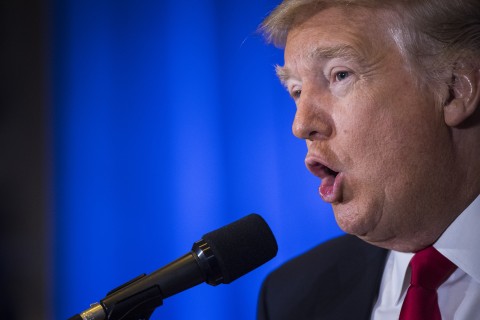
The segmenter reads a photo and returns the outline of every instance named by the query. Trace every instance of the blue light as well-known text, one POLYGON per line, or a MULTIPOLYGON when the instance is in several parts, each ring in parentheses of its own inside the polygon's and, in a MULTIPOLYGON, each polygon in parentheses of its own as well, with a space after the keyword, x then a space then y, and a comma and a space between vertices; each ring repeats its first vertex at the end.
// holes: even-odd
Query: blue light
POLYGON ((169 299, 154 314, 151 319, 190 319, 199 314, 208 319, 254 319, 257 294, 265 274, 282 263, 318 243, 339 233, 328 206, 322 204, 316 193, 318 181, 308 173, 303 164, 305 145, 291 136, 290 129, 294 108, 274 74, 274 64, 282 64, 282 51, 266 45, 255 31, 258 25, 278 1, 192 1, 180 3, 176 1, 57 1, 54 5, 53 63, 54 88, 56 231, 55 309, 56 319, 64 319, 87 308, 91 302, 100 300, 110 290, 142 273, 149 273, 184 254, 201 235, 252 212, 260 213, 269 223, 277 237, 280 251, 276 259, 234 283, 213 288, 204 284, 169 299))

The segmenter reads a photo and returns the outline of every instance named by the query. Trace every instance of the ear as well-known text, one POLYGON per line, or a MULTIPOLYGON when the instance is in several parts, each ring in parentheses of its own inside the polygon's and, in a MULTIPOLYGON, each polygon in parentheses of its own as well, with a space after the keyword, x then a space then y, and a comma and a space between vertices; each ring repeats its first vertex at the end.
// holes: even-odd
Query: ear
POLYGON ((451 87, 451 95, 449 100, 444 107, 444 113, 445 123, 449 126, 454 127, 459 125, 472 115, 479 106, 480 100, 480 69, 472 69, 462 68, 454 72, 453 77, 453 83, 451 87))

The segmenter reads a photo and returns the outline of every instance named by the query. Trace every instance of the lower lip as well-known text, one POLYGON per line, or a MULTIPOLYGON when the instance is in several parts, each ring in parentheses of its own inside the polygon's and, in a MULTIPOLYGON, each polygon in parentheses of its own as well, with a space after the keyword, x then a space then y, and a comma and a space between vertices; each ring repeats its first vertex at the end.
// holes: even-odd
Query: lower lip
POLYGON ((344 175, 343 173, 339 173, 336 177, 331 176, 323 179, 319 188, 319 193, 321 197, 325 202, 330 203, 339 203, 342 199, 342 194, 341 189, 343 183, 344 175))

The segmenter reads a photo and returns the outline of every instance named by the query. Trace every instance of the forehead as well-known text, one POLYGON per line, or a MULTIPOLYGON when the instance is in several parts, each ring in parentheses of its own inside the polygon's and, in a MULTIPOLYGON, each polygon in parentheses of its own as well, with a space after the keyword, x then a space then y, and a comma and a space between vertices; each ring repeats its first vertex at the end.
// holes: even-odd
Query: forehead
POLYGON ((377 9, 371 9, 356 7, 347 8, 337 7, 332 7, 322 11, 295 25, 287 35, 285 50, 285 61, 287 65, 289 59, 315 60, 319 57, 326 58, 332 58, 338 55, 354 58, 371 57, 380 54, 394 45, 394 40, 392 36, 392 27, 388 19, 390 18, 388 12, 377 9))

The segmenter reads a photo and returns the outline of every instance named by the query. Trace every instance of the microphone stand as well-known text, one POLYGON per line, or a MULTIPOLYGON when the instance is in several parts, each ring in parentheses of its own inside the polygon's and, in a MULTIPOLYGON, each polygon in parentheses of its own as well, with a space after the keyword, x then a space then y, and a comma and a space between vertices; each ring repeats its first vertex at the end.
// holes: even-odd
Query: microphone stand
POLYGON ((99 303, 95 303, 87 310, 68 319, 71 320, 149 320, 155 309, 163 304, 163 299, 159 286, 152 286, 134 295, 123 298, 120 296, 114 294, 135 283, 147 276, 143 274, 108 292, 105 298, 99 303))
POLYGON ((207 279, 209 284, 216 285, 220 283, 223 279, 215 261, 211 261, 214 257, 207 243, 203 239, 194 243, 192 251, 176 260, 164 267, 157 270, 148 276, 143 274, 135 278, 107 293, 106 297, 98 303, 93 304, 89 309, 69 319, 70 320, 148 320, 155 309, 163 304, 163 299, 171 296, 188 288, 190 288, 203 282, 207 279), (214 270, 215 277, 207 277, 205 274, 205 268, 209 274, 214 270), (214 267, 212 270, 212 263, 214 267))

